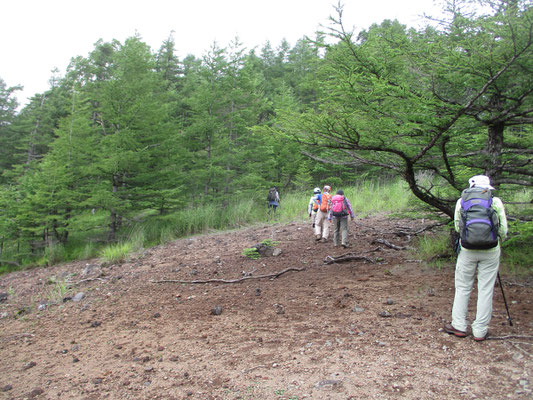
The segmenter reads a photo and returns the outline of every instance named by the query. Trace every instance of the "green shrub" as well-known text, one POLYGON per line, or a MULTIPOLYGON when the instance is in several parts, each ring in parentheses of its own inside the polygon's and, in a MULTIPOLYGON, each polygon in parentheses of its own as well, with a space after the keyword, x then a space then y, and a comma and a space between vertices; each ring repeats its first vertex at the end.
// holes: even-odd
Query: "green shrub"
POLYGON ((118 263, 124 261, 131 253, 134 247, 129 241, 124 243, 113 244, 103 248, 100 253, 100 257, 105 261, 111 263, 118 263))

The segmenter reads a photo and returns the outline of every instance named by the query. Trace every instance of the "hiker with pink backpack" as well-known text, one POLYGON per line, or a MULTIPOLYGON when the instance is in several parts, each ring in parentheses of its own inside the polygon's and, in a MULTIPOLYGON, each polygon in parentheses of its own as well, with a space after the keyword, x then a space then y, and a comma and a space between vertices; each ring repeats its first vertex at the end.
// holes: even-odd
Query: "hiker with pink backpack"
POLYGON ((334 231, 333 238, 334 247, 338 247, 339 231, 341 236, 341 244, 344 248, 348 247, 348 214, 353 222, 354 216, 353 209, 350 202, 344 195, 343 190, 338 190, 336 194, 331 199, 331 208, 328 217, 329 222, 333 220, 334 231))

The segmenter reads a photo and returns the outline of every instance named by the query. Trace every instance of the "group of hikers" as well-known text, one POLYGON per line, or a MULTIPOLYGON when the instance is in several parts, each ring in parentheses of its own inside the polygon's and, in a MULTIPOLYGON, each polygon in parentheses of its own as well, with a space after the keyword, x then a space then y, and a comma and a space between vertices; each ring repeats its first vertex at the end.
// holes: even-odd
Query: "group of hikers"
MULTIPOLYGON (((488 328, 492 314, 493 293, 500 262, 500 243, 507 237, 508 227, 503 202, 497 197, 493 197, 492 192, 495 188, 491 185, 489 176, 477 175, 469 178, 469 188, 465 189, 456 203, 454 219, 454 227, 460 238, 455 273, 455 293, 452 310, 452 321, 444 325, 443 330, 447 333, 461 338, 469 335, 469 325, 467 320, 468 306, 476 275, 478 288, 476 316, 470 327, 474 341, 482 342, 488 337, 488 328)), ((334 227, 333 243, 336 248, 339 244, 344 248, 349 247, 348 238, 348 217, 354 220, 353 207, 340 188, 333 196, 330 185, 325 185, 322 190, 318 187, 314 188, 307 210, 311 221, 316 242, 328 242, 331 223, 334 227)), ((280 201, 277 188, 272 188, 268 195, 269 208, 275 211, 280 201)))
POLYGON ((339 189, 334 196, 331 193, 331 186, 325 185, 322 190, 318 187, 315 188, 308 204, 308 214, 311 220, 316 242, 327 242, 329 237, 330 227, 332 223, 334 228, 333 237, 333 243, 336 248, 339 244, 339 235, 340 237, 341 245, 345 248, 349 246, 348 241, 348 215, 353 221, 354 215, 352 205, 345 195, 343 190, 339 189))

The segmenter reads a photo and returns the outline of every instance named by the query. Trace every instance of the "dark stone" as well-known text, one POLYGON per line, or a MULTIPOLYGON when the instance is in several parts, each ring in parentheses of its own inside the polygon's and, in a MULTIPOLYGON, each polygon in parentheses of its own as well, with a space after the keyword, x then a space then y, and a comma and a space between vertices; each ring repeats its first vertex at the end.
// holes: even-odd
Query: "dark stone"
POLYGON ((216 306, 211 310, 211 314, 214 315, 221 315, 222 313, 222 307, 218 305, 216 306))
POLYGON ((30 362, 23 367, 23 370, 27 370, 32 368, 37 365, 36 362, 32 361, 30 362))
POLYGON ((34 398, 38 396, 39 396, 44 393, 44 390, 41 388, 36 388, 32 390, 28 395, 29 398, 34 398))
POLYGON ((6 392, 12 390, 12 385, 8 384, 4 386, 0 389, 2 392, 6 392))
POLYGON ((1 303, 6 301, 8 297, 8 293, 2 292, 0 292, 0 303, 1 303))

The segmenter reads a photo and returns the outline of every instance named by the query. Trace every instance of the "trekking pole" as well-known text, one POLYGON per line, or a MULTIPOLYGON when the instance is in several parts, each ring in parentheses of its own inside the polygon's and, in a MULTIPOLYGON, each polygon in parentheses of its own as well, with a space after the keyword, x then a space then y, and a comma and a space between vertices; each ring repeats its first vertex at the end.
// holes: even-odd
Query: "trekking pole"
POLYGON ((498 271, 497 275, 503 298, 504 302, 508 317, 508 319, 510 326, 513 326, 512 320, 510 314, 509 309, 507 304, 505 295, 502 283, 499 272, 498 271))

